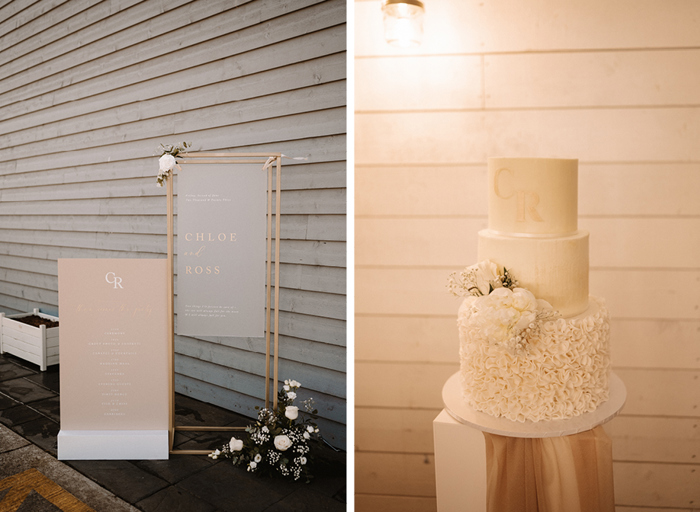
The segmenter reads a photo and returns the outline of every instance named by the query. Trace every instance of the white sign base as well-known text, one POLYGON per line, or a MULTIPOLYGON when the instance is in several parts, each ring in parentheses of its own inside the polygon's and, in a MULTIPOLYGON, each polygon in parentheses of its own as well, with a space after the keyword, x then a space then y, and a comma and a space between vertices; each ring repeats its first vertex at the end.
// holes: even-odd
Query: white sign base
POLYGON ((167 430, 61 430, 58 435, 58 460, 167 460, 169 456, 169 434, 167 430))

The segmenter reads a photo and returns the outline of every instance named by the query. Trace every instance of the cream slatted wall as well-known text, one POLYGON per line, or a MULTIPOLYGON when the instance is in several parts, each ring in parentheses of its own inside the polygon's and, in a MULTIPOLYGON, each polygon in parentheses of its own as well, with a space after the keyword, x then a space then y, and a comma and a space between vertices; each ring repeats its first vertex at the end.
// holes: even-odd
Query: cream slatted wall
POLYGON ((700 510, 700 160, 700 3, 689 0, 662 2, 629 0, 519 1, 426 0, 425 44, 413 51, 393 49, 383 42, 379 1, 356 1, 356 119, 356 486, 358 511, 435 511, 434 465, 431 422, 441 409, 441 389, 446 379, 457 370, 456 301, 445 292, 446 275, 476 261, 477 231, 486 226, 486 159, 490 156, 544 156, 580 158, 579 227, 590 231, 591 292, 607 299, 613 318, 612 344, 615 370, 628 385, 629 397, 623 413, 606 427, 613 438, 617 511, 700 510))
MULTIPOLYGON (((309 157, 307 162, 283 161, 280 256, 280 377, 293 378, 304 384, 302 398, 313 396, 323 418, 322 429, 334 445, 344 447, 346 387, 345 290, 346 6, 344 0, 197 0, 116 0, 97 2, 85 0, 0 1, 0 310, 11 314, 36 308, 57 311, 57 257, 166 257, 165 191, 155 186, 157 144, 191 141, 198 150, 280 151, 287 155, 309 157)), ((257 339, 176 337, 177 391, 253 416, 263 394, 264 343, 257 339)))

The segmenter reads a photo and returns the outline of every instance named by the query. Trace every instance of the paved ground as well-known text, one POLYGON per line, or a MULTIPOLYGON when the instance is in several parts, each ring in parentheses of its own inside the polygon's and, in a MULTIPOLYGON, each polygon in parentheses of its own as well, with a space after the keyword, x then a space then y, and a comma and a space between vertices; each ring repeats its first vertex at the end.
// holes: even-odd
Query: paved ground
MULTIPOLYGON (((56 460, 56 439, 59 429, 59 371, 57 365, 42 373, 35 366, 8 355, 0 355, 0 510, 16 510, 20 512, 84 512, 94 511, 197 512, 232 511, 301 512, 346 511, 345 452, 336 452, 323 445, 314 446, 317 459, 311 484, 262 478, 235 467, 225 460, 215 460, 199 455, 172 455, 168 461, 64 461, 56 460)), ((176 425, 248 425, 250 419, 220 408, 180 395, 176 395, 176 425)), ((231 433, 177 432, 174 447, 184 449, 211 449, 226 442, 231 433)))

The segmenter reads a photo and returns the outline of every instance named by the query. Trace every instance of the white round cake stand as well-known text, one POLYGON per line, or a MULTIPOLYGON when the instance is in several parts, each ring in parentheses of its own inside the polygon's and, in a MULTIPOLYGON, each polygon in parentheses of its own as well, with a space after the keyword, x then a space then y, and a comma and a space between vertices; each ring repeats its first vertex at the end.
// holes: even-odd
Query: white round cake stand
POLYGON ((463 400, 459 371, 448 379, 443 388, 442 395, 446 410, 450 416, 459 422, 479 430, 502 436, 528 438, 560 437, 574 434, 592 429, 609 421, 620 412, 626 401, 626 389, 624 384, 616 374, 610 373, 610 396, 609 400, 600 405, 595 411, 577 416, 570 419, 532 422, 528 420, 522 423, 503 418, 497 418, 475 410, 463 400))

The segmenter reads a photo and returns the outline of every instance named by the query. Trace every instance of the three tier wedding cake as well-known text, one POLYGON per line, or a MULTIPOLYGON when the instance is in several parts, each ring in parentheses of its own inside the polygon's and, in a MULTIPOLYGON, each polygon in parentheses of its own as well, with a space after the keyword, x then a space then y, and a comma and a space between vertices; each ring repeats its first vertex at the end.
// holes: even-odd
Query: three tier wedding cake
POLYGON ((603 300, 588 295, 589 262, 588 233, 578 229, 577 195, 578 160, 527 158, 490 158, 488 165, 488 228, 478 233, 478 263, 450 277, 449 289, 454 293, 465 297, 458 314, 460 346, 460 371, 464 398, 475 410, 516 421, 534 421, 564 419, 593 411, 609 398, 609 316, 603 300))

